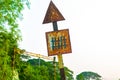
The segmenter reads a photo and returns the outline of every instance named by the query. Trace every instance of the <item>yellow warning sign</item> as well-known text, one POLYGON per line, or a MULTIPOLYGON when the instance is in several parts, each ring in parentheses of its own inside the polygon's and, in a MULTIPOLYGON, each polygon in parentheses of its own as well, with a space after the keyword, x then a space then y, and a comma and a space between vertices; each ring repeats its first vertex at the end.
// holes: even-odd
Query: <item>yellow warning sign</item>
POLYGON ((52 22, 58 21, 65 20, 64 18, 57 8, 52 1, 50 3, 47 11, 44 19, 43 24, 47 23, 52 22))
POLYGON ((54 31, 50 32, 46 32, 47 47, 48 51, 48 56, 56 55, 60 54, 71 53, 72 52, 71 47, 71 45, 69 35, 69 30, 67 29, 62 30, 54 31))

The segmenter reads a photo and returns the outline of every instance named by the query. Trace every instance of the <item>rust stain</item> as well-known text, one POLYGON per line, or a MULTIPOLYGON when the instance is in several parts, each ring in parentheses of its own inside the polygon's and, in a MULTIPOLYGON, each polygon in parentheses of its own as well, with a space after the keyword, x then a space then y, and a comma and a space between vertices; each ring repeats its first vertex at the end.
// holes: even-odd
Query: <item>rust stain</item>
POLYGON ((52 1, 50 3, 47 11, 44 19, 43 24, 57 21, 66 20, 64 18, 57 8, 52 1))
POLYGON ((66 29, 62 30, 54 31, 50 32, 46 32, 47 47, 48 51, 48 56, 56 55, 61 54, 71 53, 72 52, 71 48, 71 44, 70 40, 69 31, 68 29, 66 29))

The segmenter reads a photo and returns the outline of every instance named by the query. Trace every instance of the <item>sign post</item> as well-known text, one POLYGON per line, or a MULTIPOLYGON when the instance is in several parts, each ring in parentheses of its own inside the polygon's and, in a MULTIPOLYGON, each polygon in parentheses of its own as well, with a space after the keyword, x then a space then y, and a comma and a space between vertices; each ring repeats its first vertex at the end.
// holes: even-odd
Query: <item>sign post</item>
MULTIPOLYGON (((64 68, 62 56, 63 55, 59 52, 57 56, 58 56, 58 59, 60 71, 61 80, 66 80, 64 68)), ((54 31, 57 31, 58 29, 57 22, 53 22, 53 27, 54 31)))
POLYGON ((60 72, 61 80, 66 80, 64 68, 62 56, 62 54, 69 53, 71 53, 72 52, 71 47, 69 35, 69 30, 67 29, 62 30, 58 30, 57 20, 58 21, 65 20, 64 18, 57 8, 53 3, 52 0, 50 3, 44 19, 43 24, 52 22, 53 26, 53 31, 49 32, 46 32, 46 37, 47 41, 46 39, 47 42, 48 56, 57 55, 59 64, 60 72))

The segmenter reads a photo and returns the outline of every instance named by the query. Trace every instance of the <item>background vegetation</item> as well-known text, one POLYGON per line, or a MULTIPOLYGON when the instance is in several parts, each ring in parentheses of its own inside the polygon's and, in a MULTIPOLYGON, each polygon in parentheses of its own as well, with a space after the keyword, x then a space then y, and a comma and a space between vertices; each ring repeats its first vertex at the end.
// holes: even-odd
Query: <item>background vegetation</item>
POLYGON ((11 80, 13 76, 13 69, 18 69, 19 65, 20 57, 19 59, 20 55, 19 54, 15 54, 13 49, 18 47, 18 43, 21 39, 20 31, 18 27, 18 20, 23 17, 22 16, 21 12, 24 8, 24 5, 30 3, 26 0, 0 0, 0 80, 11 80))
MULTIPOLYGON (((60 80, 59 69, 57 65, 59 64, 56 62, 55 61, 56 66, 54 66, 53 61, 51 61, 47 62, 41 59, 30 59, 27 61, 22 61, 22 64, 19 72, 19 76, 20 80, 29 80, 27 79, 32 80, 55 80, 53 79, 58 80, 60 80)), ((67 80, 74 80, 73 76, 73 72, 69 69, 66 67, 65 66, 65 71, 67 80)))

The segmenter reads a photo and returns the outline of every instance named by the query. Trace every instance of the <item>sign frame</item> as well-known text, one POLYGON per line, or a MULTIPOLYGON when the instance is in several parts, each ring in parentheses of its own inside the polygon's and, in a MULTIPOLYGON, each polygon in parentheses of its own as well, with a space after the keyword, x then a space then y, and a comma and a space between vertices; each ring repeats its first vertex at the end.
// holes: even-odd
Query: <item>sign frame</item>
POLYGON ((64 54, 71 53, 72 52, 70 39, 69 30, 70 29, 65 29, 61 30, 48 32, 46 32, 46 38, 47 46, 48 56, 56 55, 60 54, 64 54))

